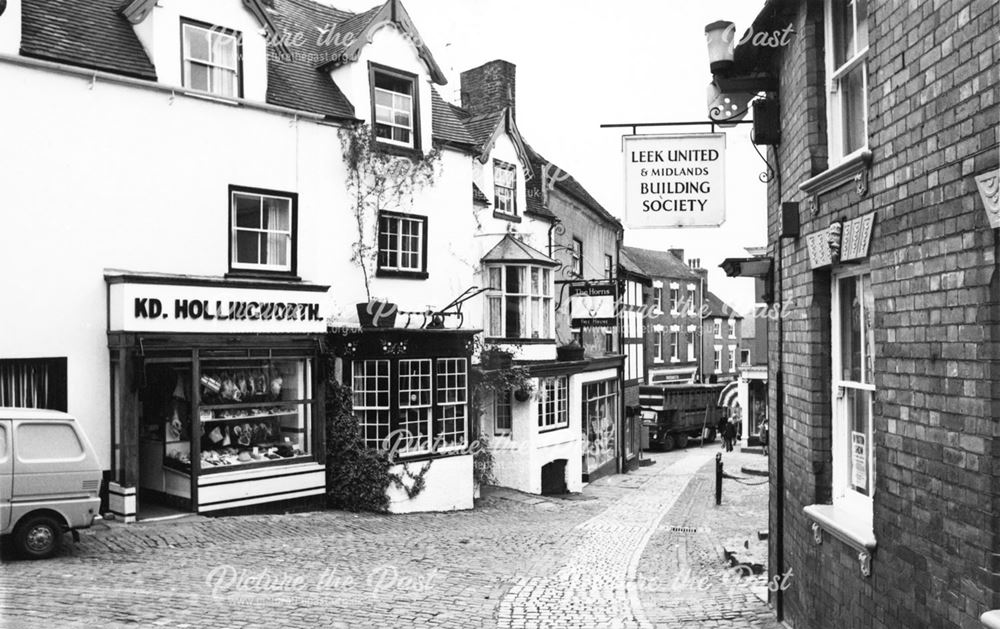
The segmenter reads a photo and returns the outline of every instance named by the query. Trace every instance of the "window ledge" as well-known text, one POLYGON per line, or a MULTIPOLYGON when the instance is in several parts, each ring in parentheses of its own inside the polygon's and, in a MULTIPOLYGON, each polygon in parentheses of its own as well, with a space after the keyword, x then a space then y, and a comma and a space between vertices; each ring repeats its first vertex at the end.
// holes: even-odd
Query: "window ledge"
POLYGON ((430 275, 425 271, 409 271, 386 269, 377 269, 376 273, 376 277, 385 278, 412 279, 419 279, 417 280, 427 279, 430 275))
POLYGON ((522 219, 521 216, 495 210, 493 212, 493 217, 497 219, 503 220, 515 223, 521 223, 522 219))
POLYGON ((874 535, 871 520, 863 516, 859 517, 857 513, 832 505, 815 504, 804 507, 803 511, 808 518, 813 521, 812 527, 815 544, 822 544, 822 531, 824 530, 858 552, 858 559, 862 576, 869 577, 871 573, 871 556, 876 548, 876 540, 874 535))
POLYGON ((819 174, 812 177, 799 185, 799 189, 806 194, 819 194, 833 189, 849 181, 870 165, 872 154, 870 150, 865 149, 850 156, 839 164, 819 174))
POLYGON ((980 621, 986 629, 1000 629, 1000 610, 987 611, 980 617, 980 621))

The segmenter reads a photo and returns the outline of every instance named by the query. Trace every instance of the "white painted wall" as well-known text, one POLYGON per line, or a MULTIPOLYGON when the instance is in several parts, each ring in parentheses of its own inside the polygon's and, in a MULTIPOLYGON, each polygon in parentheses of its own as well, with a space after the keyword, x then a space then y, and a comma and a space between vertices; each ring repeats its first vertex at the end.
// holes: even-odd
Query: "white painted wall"
MULTIPOLYGON (((388 492, 390 503, 389 511, 396 514, 434 511, 448 511, 472 509, 474 505, 473 494, 473 456, 470 454, 434 459, 425 476, 426 489, 412 499, 408 497, 404 489, 391 483, 388 492)), ((412 486, 412 481, 403 473, 404 465, 399 463, 391 468, 390 473, 401 475, 407 485, 412 486)), ((414 462, 406 465, 411 475, 417 475, 427 462, 414 462)))
POLYGON ((19 55, 21 36, 21 11, 22 0, 8 0, 6 8, 4 12, 0 17, 0 54, 19 55))
POLYGON ((158 82, 173 86, 182 86, 182 66, 181 18, 189 19, 240 32, 242 37, 244 99, 265 102, 267 89, 267 48, 266 37, 260 24, 240 0, 215 0, 208 2, 201 0, 159 0, 150 15, 141 23, 133 28, 156 69, 158 82))
MULTIPOLYGON (((0 85, 19 85, 19 97, 8 101, 0 121, 0 136, 11 150, 0 152, 5 197, 0 235, 0 266, 18 271, 0 274, 0 292, 7 307, 0 309, 0 358, 68 356, 68 408, 78 416, 97 450, 103 466, 110 467, 109 363, 104 269, 220 276, 228 271, 228 185, 235 184, 299 193, 297 273, 306 281, 330 285, 331 308, 355 317, 354 304, 365 299, 359 269, 349 261, 352 220, 344 186, 346 176, 336 127, 266 111, 252 109, 99 80, 92 88, 89 78, 0 62, 0 85)), ((469 156, 447 151, 438 183, 421 195, 415 207, 431 216, 429 280, 377 280, 376 293, 391 295, 405 307, 444 306, 456 292, 473 283, 471 271, 451 258, 472 232, 469 156)), ((479 327, 475 319, 465 327, 479 327)))

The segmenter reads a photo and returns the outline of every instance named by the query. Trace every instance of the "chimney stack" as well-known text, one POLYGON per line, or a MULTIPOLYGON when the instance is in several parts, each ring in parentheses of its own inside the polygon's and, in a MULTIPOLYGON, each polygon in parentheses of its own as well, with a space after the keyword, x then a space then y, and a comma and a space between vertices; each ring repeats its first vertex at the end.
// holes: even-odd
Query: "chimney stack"
POLYGON ((513 116, 515 112, 515 83, 516 65, 503 60, 494 60, 473 69, 462 72, 460 76, 461 106, 474 116, 495 112, 506 107, 510 108, 513 116))
POLYGON ((684 249, 668 249, 668 252, 675 256, 679 260, 683 263, 686 263, 684 255, 685 252, 684 249))

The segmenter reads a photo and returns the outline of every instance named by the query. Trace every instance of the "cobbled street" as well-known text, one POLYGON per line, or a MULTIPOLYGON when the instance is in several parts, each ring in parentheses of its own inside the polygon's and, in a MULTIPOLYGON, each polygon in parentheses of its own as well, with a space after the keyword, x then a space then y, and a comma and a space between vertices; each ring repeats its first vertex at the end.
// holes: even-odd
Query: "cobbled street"
MULTIPOLYGON (((75 545, 68 538, 56 559, 35 562, 6 559, 2 577, 3 627, 167 626, 172 627, 678 627, 778 627, 771 612, 753 591, 765 591, 765 575, 735 579, 720 557, 720 542, 753 535, 766 526, 766 484, 725 480, 723 507, 714 506, 714 459, 718 445, 667 453, 646 453, 656 463, 629 474, 606 477, 590 484, 582 494, 559 498, 531 496, 503 489, 487 490, 474 511, 400 516, 324 512, 178 520, 127 525, 100 522, 75 545)), ((736 452, 725 455, 727 473, 742 477, 741 466, 767 467, 764 457, 736 452)))

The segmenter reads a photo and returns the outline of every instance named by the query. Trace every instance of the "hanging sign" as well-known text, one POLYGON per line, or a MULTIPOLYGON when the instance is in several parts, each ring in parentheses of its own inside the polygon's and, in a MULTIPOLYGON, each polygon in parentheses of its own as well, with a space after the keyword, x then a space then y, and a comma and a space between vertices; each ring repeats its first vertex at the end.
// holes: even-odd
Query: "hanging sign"
POLYGON ((570 304, 571 326, 576 327, 611 327, 616 325, 615 308, 615 286, 609 282, 604 284, 570 285, 570 304))
POLYGON ((868 478, 867 473, 867 459, 866 436, 864 433, 856 432, 852 432, 852 486, 863 491, 867 491, 868 478))
POLYGON ((629 228, 716 227, 725 222, 725 135, 720 133, 707 134, 659 135, 624 136, 623 141, 625 165, 625 202, 626 224, 629 228))

